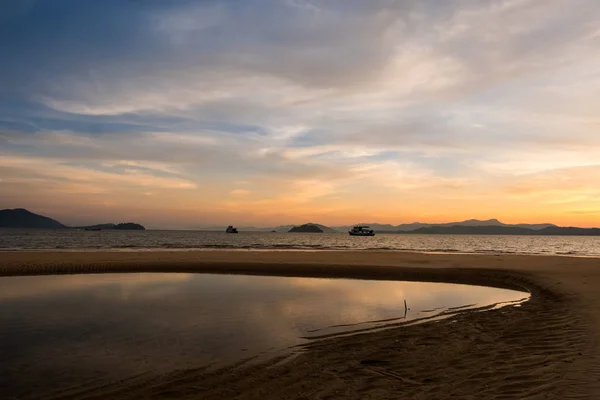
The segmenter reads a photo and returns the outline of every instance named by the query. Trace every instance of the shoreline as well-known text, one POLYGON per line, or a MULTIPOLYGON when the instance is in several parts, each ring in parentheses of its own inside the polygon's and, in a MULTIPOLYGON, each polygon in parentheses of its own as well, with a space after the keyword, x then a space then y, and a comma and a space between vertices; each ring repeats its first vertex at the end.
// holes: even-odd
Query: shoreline
POLYGON ((215 371, 201 370, 181 371, 160 379, 124 381, 109 387, 80 389, 69 397, 64 393, 53 398, 159 398, 166 392, 177 393, 183 398, 223 398, 258 399, 331 397, 336 398, 506 398, 594 398, 600 395, 600 352, 598 346, 600 327, 597 311, 600 307, 600 260, 593 258, 560 256, 437 254, 379 251, 224 251, 113 252, 3 252, 0 262, 0 276, 88 273, 140 272, 183 272, 426 281, 484 285, 529 291, 532 297, 520 307, 508 307, 482 312, 466 312, 441 321, 313 341, 303 351, 286 362, 276 359, 257 365, 232 366, 215 371), (383 361, 372 365, 360 361, 383 361))
POLYGON ((494 256, 520 256, 543 257, 563 257, 600 259, 600 254, 587 254, 572 252, 547 253, 531 252, 517 252, 495 251, 466 252, 452 249, 446 250, 391 249, 389 248, 354 248, 350 249, 328 248, 299 248, 295 247, 283 248, 268 248, 250 247, 246 248, 218 247, 209 247, 171 248, 161 247, 153 248, 133 247, 111 248, 0 248, 0 255, 4 253, 159 253, 218 252, 259 252, 257 253, 281 252, 316 253, 339 252, 364 252, 387 253, 419 254, 442 255, 471 255, 494 256))

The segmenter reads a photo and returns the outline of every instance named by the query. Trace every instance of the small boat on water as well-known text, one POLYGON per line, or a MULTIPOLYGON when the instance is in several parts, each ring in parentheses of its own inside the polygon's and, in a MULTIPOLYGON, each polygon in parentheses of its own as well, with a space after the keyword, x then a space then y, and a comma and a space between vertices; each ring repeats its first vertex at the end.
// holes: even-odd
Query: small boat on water
POLYGON ((226 228, 226 233, 238 233, 238 232, 237 228, 236 228, 231 225, 226 228))
POLYGON ((350 230, 348 231, 349 235, 354 236, 373 236, 375 235, 374 230, 371 229, 370 230, 368 226, 355 226, 350 230))

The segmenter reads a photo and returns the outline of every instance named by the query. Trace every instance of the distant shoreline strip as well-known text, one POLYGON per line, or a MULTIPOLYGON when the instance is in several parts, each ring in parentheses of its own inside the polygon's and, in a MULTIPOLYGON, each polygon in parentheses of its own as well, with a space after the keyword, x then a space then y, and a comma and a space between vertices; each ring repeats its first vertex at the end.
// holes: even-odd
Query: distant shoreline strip
POLYGON ((137 246, 105 247, 72 248, 66 247, 44 248, 0 248, 0 253, 4 252, 11 253, 44 252, 81 253, 96 253, 100 252, 119 253, 132 253, 139 252, 143 253, 164 252, 209 252, 213 251, 220 252, 332 252, 346 251, 351 252, 378 252, 401 253, 430 254, 480 255, 513 255, 536 256, 554 256, 588 258, 600 258, 600 254, 569 251, 565 252, 518 252, 499 250, 465 251, 454 249, 403 249, 384 247, 361 248, 351 247, 300 246, 278 246, 234 247, 218 245, 214 246, 192 247, 141 247, 137 246))

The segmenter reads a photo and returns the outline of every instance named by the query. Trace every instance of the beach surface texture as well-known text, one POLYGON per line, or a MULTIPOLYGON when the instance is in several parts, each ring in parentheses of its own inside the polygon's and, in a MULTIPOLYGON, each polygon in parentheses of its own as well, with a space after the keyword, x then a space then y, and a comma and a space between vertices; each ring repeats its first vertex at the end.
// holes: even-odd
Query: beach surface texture
POLYGON ((389 399, 600 399, 600 259, 588 258, 506 255, 428 254, 366 251, 272 252, 246 251, 75 252, 4 252, 0 253, 0 276, 117 272, 184 272, 425 281, 485 285, 529 291, 532 298, 518 307, 506 307, 483 312, 469 311, 443 320, 339 337, 326 337, 312 342, 305 351, 290 359, 275 358, 260 364, 247 364, 214 370, 206 369, 183 370, 159 377, 136 377, 100 387, 80 387, 54 394, 39 394, 38 398, 57 399, 389 399))

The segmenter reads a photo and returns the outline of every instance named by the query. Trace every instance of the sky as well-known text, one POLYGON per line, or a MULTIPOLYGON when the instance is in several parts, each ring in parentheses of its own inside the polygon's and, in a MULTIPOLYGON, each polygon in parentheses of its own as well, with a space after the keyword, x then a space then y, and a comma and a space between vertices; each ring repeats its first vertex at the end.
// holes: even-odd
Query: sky
POLYGON ((70 224, 135 221, 151 228, 191 229, 213 225, 268 226, 314 222, 325 224, 436 222, 496 218, 507 223, 551 223, 589 227, 600 226, 600 5, 596 0, 368 0, 173 0, 0 0, 0 208, 26 208, 70 224))

